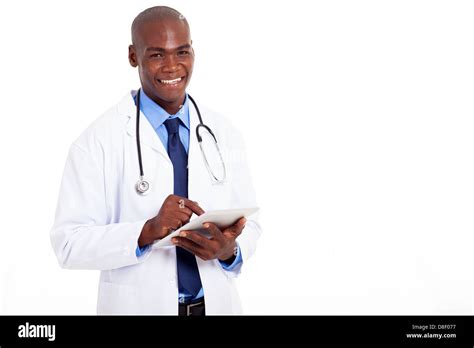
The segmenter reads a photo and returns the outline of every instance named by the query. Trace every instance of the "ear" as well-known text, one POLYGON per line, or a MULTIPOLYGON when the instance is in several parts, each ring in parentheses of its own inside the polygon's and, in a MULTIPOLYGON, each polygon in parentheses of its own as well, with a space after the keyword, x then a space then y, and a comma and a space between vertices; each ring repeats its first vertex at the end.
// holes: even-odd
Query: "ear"
POLYGON ((193 46, 192 45, 193 41, 191 39, 191 49, 193 57, 195 56, 195 52, 193 46))
POLYGON ((128 56, 129 62, 132 67, 137 67, 138 65, 138 64, 135 47, 133 45, 129 45, 129 51, 128 56))

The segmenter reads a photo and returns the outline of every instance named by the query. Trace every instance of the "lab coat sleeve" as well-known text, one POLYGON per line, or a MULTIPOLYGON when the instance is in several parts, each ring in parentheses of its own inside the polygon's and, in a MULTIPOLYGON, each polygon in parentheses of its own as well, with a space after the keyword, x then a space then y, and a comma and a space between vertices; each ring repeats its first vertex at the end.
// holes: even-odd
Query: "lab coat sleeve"
POLYGON ((137 241, 146 220, 116 223, 108 223, 103 170, 97 160, 87 151, 74 143, 70 149, 62 180, 54 224, 51 233, 51 242, 61 267, 71 269, 89 269, 104 270, 113 269, 135 264, 143 260, 149 252, 137 257, 136 253, 137 241))
MULTIPOLYGON (((240 133, 235 132, 234 139, 230 152, 229 161, 232 172, 232 201, 236 203, 236 207, 243 208, 255 207, 258 206, 254 187, 252 182, 250 170, 247 163, 247 159, 244 141, 240 133)), ((243 261, 230 271, 225 272, 230 277, 237 277, 241 272, 246 262, 255 252, 258 240, 262 232, 258 219, 259 214, 258 212, 248 217, 244 229, 237 239, 243 261)))

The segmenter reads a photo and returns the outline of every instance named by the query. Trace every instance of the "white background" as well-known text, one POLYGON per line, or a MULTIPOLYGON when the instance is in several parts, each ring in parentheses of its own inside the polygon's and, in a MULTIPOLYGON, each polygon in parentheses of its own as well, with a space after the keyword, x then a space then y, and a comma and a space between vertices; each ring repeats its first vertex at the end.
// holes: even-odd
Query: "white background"
MULTIPOLYGON (((466 1, 200 1, 163 1, 181 11, 190 22, 196 55, 194 75, 189 90, 199 102, 227 114, 244 133, 265 229, 256 256, 249 261, 238 283, 246 314, 473 314, 472 264, 474 189, 474 104, 474 4, 466 1)), ((0 310, 2 314, 95 314, 98 272, 60 270, 49 242, 60 180, 70 143, 97 117, 138 84, 137 71, 128 65, 127 54, 132 19, 142 10, 159 3, 148 1, 5 1, 0 4, 1 159, 0 310)))

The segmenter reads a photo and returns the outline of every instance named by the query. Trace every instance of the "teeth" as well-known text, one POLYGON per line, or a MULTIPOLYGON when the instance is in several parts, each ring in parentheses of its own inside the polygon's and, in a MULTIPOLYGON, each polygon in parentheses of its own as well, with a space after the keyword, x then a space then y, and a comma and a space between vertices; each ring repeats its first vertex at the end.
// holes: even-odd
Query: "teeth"
POLYGON ((175 84, 179 82, 179 80, 180 82, 182 78, 176 78, 178 79, 168 80, 160 80, 161 83, 166 84, 175 84))

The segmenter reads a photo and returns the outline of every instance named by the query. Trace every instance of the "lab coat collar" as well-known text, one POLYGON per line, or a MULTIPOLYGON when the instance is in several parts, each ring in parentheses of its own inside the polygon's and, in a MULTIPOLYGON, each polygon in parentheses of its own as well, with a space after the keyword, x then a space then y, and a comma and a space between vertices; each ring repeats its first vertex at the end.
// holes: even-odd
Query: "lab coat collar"
MULTIPOLYGON (((143 113, 140 110, 140 141, 142 146, 145 145, 150 147, 162 155, 166 159, 171 162, 167 152, 152 126, 143 113)), ((136 89, 126 95, 118 105, 118 112, 128 118, 126 126, 126 133, 133 138, 136 138, 136 106, 134 98, 137 93, 136 89)))

